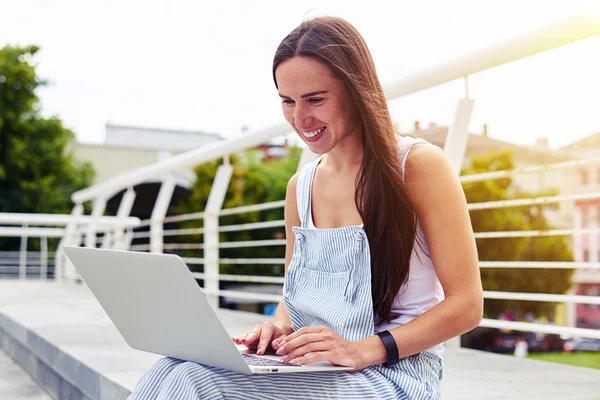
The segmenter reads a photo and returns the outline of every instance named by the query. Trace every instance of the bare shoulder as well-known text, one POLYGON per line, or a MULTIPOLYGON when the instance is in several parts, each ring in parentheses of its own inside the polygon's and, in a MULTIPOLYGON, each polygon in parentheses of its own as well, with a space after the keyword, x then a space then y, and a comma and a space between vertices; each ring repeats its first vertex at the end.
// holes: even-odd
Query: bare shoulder
POLYGON ((408 154, 406 164, 405 179, 407 183, 415 183, 420 181, 424 178, 427 178, 440 172, 452 172, 448 159, 442 149, 435 145, 428 143, 418 143, 413 145, 408 154))
POLYGON ((405 169, 405 184, 407 192, 411 200, 416 208, 420 204, 427 204, 436 197, 448 193, 462 192, 458 178, 453 170, 447 157, 441 148, 428 143, 420 143, 413 146, 408 154, 405 169))

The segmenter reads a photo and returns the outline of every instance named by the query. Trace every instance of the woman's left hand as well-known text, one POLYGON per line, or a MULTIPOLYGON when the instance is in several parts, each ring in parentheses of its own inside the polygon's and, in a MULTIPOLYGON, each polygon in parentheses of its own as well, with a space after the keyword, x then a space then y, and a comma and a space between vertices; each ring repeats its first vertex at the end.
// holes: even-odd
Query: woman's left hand
POLYGON ((277 354, 284 355, 282 361, 292 362, 298 365, 306 364, 319 361, 330 361, 332 364, 351 367, 353 372, 354 371, 364 368, 358 347, 358 342, 347 340, 337 334, 327 327, 306 327, 298 330, 288 336, 282 341, 278 347, 277 354))

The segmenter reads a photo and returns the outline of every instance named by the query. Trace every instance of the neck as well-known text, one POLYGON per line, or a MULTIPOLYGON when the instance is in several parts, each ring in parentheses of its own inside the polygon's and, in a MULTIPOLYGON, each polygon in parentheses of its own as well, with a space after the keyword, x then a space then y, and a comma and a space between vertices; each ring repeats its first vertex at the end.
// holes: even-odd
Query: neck
POLYGON ((321 163, 333 172, 342 174, 344 173, 356 171, 362 163, 363 155, 362 133, 357 132, 348 136, 340 142, 326 154, 321 163))

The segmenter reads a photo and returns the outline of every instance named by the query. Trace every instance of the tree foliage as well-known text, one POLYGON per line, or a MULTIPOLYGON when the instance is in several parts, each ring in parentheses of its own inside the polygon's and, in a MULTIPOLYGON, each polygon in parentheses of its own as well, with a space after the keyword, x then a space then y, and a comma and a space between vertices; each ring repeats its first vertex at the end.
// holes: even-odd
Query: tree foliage
MULTIPOLYGON (((65 128, 57 117, 45 118, 41 117, 39 99, 36 94, 36 89, 46 84, 36 75, 36 66, 31 62, 39 49, 35 46, 21 47, 6 46, 0 50, 0 212, 41 213, 69 213, 72 207, 70 197, 73 192, 89 186, 95 174, 90 164, 78 165, 68 150, 69 145, 74 138, 73 132, 65 128)), ((15 241, 0 238, 0 248, 6 249, 15 247, 15 241)))
MULTIPOLYGON (((566 237, 561 236, 498 238, 478 239, 477 246, 480 261, 573 261, 573 255, 566 237)), ((497 291, 562 294, 569 290, 573 269, 548 269, 482 268, 481 273, 484 290, 497 291)), ((544 215, 545 210, 556 208, 556 204, 514 207, 484 210, 474 210, 470 213, 474 232, 516 231, 523 230, 544 230, 552 228, 544 215)), ((513 198, 526 198, 555 195, 556 189, 543 193, 513 193, 510 178, 463 185, 469 203, 506 200, 513 198)), ((485 314, 494 319, 502 312, 510 310, 522 315, 528 311, 538 315, 552 316, 555 303, 524 301, 490 300, 485 300, 485 314)), ((504 151, 474 156, 462 174, 467 174, 514 169, 513 153, 504 151)))
MULTIPOLYGON (((254 160, 250 153, 231 160, 235 167, 233 176, 227 192, 224 208, 229 208, 284 199, 287 182, 296 170, 299 154, 299 148, 292 157, 269 163, 264 163, 254 160)), ((532 238, 477 239, 477 245, 480 261, 573 261, 573 256, 565 237, 552 236, 532 238)), ((484 290, 541 293, 564 293, 569 289, 572 270, 564 269, 526 269, 482 268, 481 272, 484 290)), ((552 204, 484 210, 474 210, 470 213, 474 232, 483 232, 551 229, 543 210, 554 207, 552 204)), ((511 178, 465 184, 464 189, 469 203, 495 201, 555 194, 554 192, 542 193, 514 193, 511 178)), ((192 190, 191 198, 179 206, 178 213, 203 211, 218 164, 211 163, 196 167, 197 180, 192 190)), ((551 314, 554 307, 553 303, 494 300, 485 300, 485 313, 494 319, 502 312, 511 310, 523 313, 530 311, 538 315, 551 314)), ((512 169, 515 165, 511 152, 500 152, 474 156, 463 174, 512 169)), ((221 249, 221 258, 259 258, 284 257, 284 247, 264 247, 221 249)), ((221 217, 221 225, 238 224, 283 219, 283 210, 279 209, 221 217)), ((220 241, 255 240, 283 238, 283 228, 221 233, 220 241)), ((263 265, 221 265, 221 273, 281 275, 282 269, 263 265)), ((201 243, 202 237, 198 234, 195 238, 184 237, 185 242, 201 243)), ((185 227, 199 227, 199 222, 185 223, 185 227)))
MULTIPOLYGON (((301 152, 300 148, 291 148, 288 157, 266 163, 261 161, 255 150, 250 150, 245 153, 231 157, 231 162, 234 168, 223 206, 224 209, 275 201, 284 200, 288 180, 295 173, 301 152)), ((189 198, 177 205, 176 209, 178 214, 204 211, 217 169, 222 161, 203 164, 195 169, 196 181, 191 189, 192 193, 189 198)), ((285 254, 285 246, 262 246, 260 247, 228 248, 220 250, 220 258, 283 258, 285 254)), ((284 227, 236 231, 220 233, 220 242, 285 239, 284 227)), ((283 207, 269 210, 224 216, 219 221, 221 226, 270 221, 283 220, 283 207)), ((225 264, 220 267, 221 273, 234 274, 283 275, 283 267, 278 265, 233 265, 225 264)), ((200 235, 184 236, 178 239, 186 243, 201 243, 204 238, 200 235)), ((182 228, 196 228, 202 226, 202 221, 191 221, 180 224, 182 228)), ((198 252, 188 251, 186 255, 201 256, 198 252)))

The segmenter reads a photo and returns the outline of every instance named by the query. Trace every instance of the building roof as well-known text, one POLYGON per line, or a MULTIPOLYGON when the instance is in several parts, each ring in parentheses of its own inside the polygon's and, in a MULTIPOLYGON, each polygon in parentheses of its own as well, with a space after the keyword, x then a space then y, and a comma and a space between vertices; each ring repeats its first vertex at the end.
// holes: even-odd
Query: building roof
POLYGON ((116 129, 137 130, 145 132, 157 132, 164 133, 183 134, 198 135, 210 137, 213 137, 217 139, 223 139, 222 135, 215 133, 211 133, 202 131, 174 129, 153 127, 146 127, 114 124, 110 123, 106 123, 106 127, 107 131, 110 128, 116 129))
MULTIPOLYGON (((499 140, 483 134, 477 134, 469 133, 466 152, 467 155, 504 150, 513 150, 516 157, 530 159, 537 162, 556 162, 577 159, 571 154, 537 146, 525 146, 499 140)), ((447 126, 437 126, 432 123, 429 127, 416 132, 400 133, 403 135, 424 139, 431 143, 443 148, 449 129, 447 126)))
POLYGON ((567 145, 562 147, 561 149, 568 150, 588 150, 591 148, 600 148, 600 132, 593 134, 567 145))

